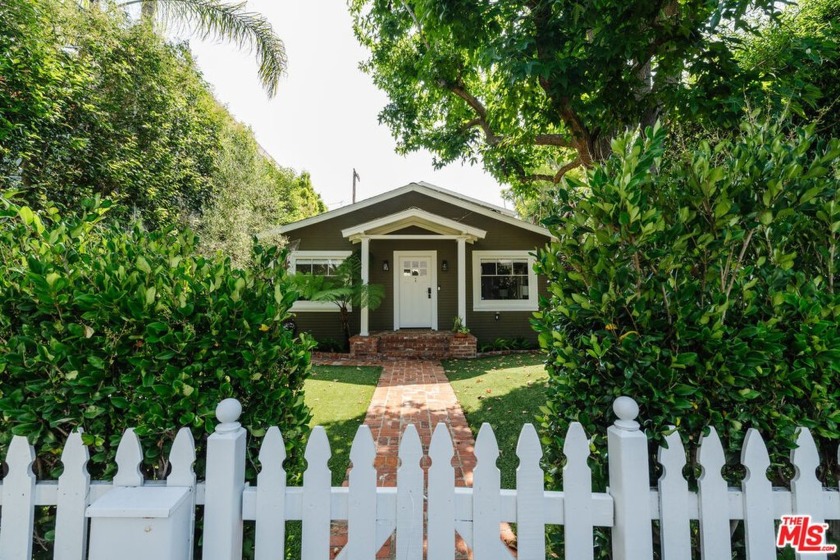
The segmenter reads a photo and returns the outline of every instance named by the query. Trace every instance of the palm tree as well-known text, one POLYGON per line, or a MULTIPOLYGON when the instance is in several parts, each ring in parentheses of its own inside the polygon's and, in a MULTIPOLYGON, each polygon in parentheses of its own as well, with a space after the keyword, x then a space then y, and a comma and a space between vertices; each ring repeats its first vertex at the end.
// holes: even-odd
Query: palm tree
POLYGON ((340 264, 332 276, 324 276, 298 273, 291 277, 295 287, 304 299, 311 301, 331 302, 338 306, 341 324, 345 340, 345 348, 349 348, 350 330, 350 312, 353 307, 365 306, 372 310, 377 309, 384 299, 385 291, 383 286, 376 284, 363 284, 361 280, 361 260, 358 253, 354 253, 340 264))
POLYGON ((282 41, 275 33, 269 21, 261 14, 245 11, 245 3, 228 3, 221 0, 126 0, 117 4, 122 7, 141 4, 141 18, 149 23, 157 17, 168 23, 176 22, 194 29, 201 38, 213 38, 229 40, 240 47, 255 51, 259 67, 260 80, 268 96, 272 97, 276 94, 280 80, 286 70, 287 62, 285 47, 282 41))

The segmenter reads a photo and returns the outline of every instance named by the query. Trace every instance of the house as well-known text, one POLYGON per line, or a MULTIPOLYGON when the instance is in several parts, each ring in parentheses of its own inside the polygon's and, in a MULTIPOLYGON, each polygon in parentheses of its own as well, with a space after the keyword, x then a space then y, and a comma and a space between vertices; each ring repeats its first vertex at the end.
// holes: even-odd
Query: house
MULTIPOLYGON (((538 297, 546 292, 545 280, 535 274, 533 252, 551 240, 551 233, 544 228, 521 220, 511 211, 423 182, 418 182, 306 219, 285 225, 268 233, 281 233, 289 238, 291 271, 326 274, 355 251, 360 251, 363 281, 385 286, 385 299, 377 309, 352 309, 351 330, 360 336, 354 338, 354 344, 362 344, 380 332, 396 331, 405 335, 428 331, 449 331, 458 316, 482 344, 500 338, 522 337, 537 340, 528 320, 538 308, 538 297)), ((293 306, 299 330, 309 331, 317 340, 342 340, 336 305, 327 302, 298 301, 293 306)))

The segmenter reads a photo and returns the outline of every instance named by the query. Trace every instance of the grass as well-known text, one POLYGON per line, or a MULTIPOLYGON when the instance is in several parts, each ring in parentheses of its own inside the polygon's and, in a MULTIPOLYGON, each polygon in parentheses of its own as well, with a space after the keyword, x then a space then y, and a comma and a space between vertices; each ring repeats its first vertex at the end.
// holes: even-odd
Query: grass
POLYGON ((363 422, 381 372, 380 367, 330 366, 314 366, 310 378, 306 380, 304 386, 306 404, 310 407, 313 416, 309 427, 320 425, 325 428, 330 442, 332 454, 329 464, 332 474, 332 484, 339 487, 344 480, 349 463, 350 448, 357 429, 363 422))
POLYGON ((483 422, 487 422, 492 426, 500 449, 500 456, 497 464, 501 471, 502 487, 515 489, 515 472, 518 462, 515 451, 520 431, 524 423, 533 423, 538 427, 534 417, 540 413, 538 407, 545 404, 547 377, 541 354, 515 354, 504 356, 496 356, 471 360, 450 360, 443 363, 446 374, 464 411, 472 431, 476 435, 483 422))

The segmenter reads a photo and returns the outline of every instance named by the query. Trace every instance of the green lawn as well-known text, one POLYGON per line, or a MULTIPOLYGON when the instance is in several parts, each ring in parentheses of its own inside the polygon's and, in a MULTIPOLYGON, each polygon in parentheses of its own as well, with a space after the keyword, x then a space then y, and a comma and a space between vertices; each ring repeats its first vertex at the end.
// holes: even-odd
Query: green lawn
POLYGON ((351 445, 357 429, 363 422, 381 372, 380 367, 330 366, 314 366, 311 377, 304 382, 305 403, 310 407, 313 415, 310 426, 321 425, 326 429, 332 452, 330 463, 333 485, 340 486, 344 479, 346 470, 349 465, 349 454, 351 445))
POLYGON ((484 422, 491 423, 499 445, 500 457, 497 464, 501 470, 503 487, 515 489, 515 472, 518 462, 515 452, 517 442, 522 425, 530 422, 539 428, 534 418, 539 413, 539 406, 544 405, 547 376, 543 363, 543 354, 515 354, 504 356, 496 356, 471 360, 451 360, 443 362, 443 366, 470 425, 475 435, 484 422))

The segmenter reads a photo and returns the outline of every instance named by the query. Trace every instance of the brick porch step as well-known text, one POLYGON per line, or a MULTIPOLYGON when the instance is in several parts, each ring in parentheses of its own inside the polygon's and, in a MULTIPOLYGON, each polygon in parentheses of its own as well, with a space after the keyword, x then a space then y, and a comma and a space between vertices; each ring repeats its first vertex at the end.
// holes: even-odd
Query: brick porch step
POLYGON ((398 331, 385 331, 372 333, 368 336, 355 336, 350 338, 350 354, 352 358, 367 359, 397 358, 402 359, 425 359, 470 358, 476 356, 476 339, 472 334, 453 333, 449 331, 419 330, 410 330, 405 329, 398 331))

